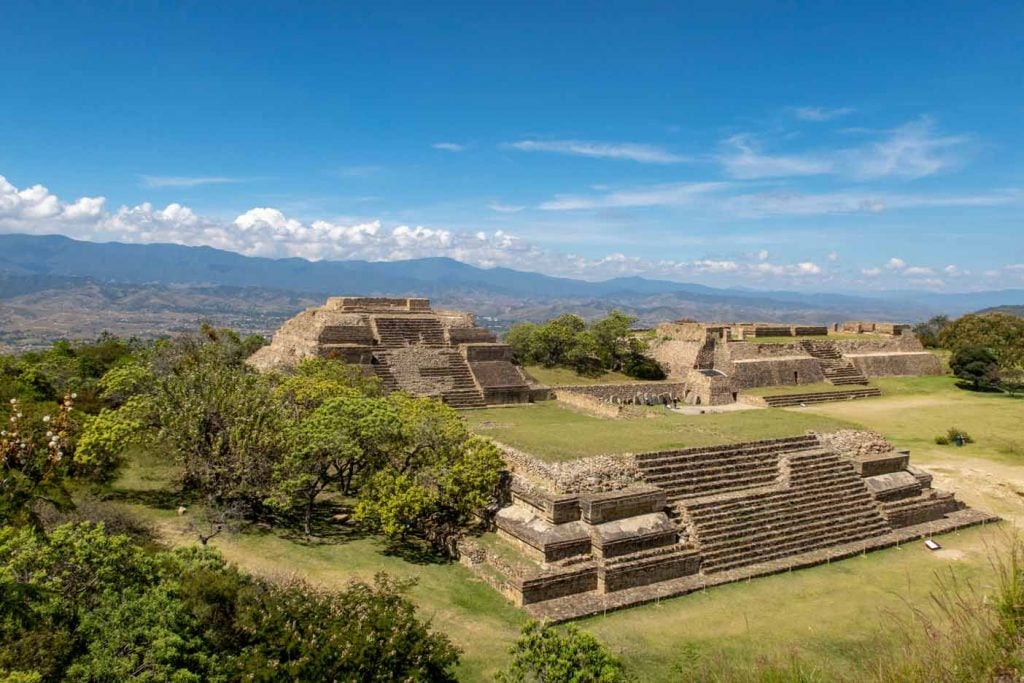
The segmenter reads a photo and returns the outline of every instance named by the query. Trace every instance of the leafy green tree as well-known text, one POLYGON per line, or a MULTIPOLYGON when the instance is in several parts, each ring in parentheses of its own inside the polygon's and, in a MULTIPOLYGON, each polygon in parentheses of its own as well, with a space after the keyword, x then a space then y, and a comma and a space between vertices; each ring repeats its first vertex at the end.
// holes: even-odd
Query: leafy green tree
POLYGON ((513 660, 508 669, 499 673, 497 679, 502 683, 618 683, 630 680, 621 661, 609 652, 602 644, 589 634, 579 630, 573 625, 560 629, 545 623, 530 621, 523 628, 520 636, 511 649, 513 660))
POLYGON ((999 365, 998 360, 994 352, 986 347, 966 346, 958 349, 950 359, 950 368, 956 377, 969 381, 975 389, 985 386, 992 386, 998 381, 999 373, 999 365))
POLYGON ((281 585, 263 584, 241 594, 236 621, 246 642, 233 661, 235 677, 241 680, 270 683, 282 680, 305 681, 323 680, 380 682, 397 681, 455 681, 454 669, 459 659, 459 652, 444 635, 431 632, 427 625, 417 619, 413 605, 400 594, 411 584, 398 582, 379 573, 374 584, 354 583, 339 594, 319 591, 297 582, 281 585))
POLYGON ((982 347, 991 350, 999 367, 1005 370, 1024 367, 1024 319, 1013 315, 997 313, 965 315, 947 326, 939 336, 942 346, 955 352, 968 347, 982 347))
POLYGON ((470 436, 456 411, 436 401, 398 394, 391 397, 393 408, 379 412, 366 421, 378 449, 372 457, 380 459, 360 490, 356 518, 371 528, 392 537, 403 537, 412 531, 420 532, 437 545, 447 545, 456 531, 489 504, 495 494, 504 465, 495 447, 489 441, 470 436))
POLYGON ((148 552, 124 536, 107 534, 102 526, 83 524, 59 526, 48 536, 6 526, 0 534, 0 672, 17 672, 13 680, 142 681, 185 683, 203 681, 349 680, 354 681, 451 680, 460 655, 447 639, 417 618, 413 605, 401 594, 408 586, 380 574, 374 584, 354 583, 340 593, 321 591, 297 581, 279 584, 246 576, 224 562, 214 550, 195 548, 148 552))

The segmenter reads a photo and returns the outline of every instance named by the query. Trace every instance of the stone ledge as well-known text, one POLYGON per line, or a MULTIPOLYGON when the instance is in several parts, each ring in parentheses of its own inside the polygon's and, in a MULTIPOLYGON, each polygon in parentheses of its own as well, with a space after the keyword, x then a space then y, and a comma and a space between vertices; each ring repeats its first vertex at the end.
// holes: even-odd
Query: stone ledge
POLYGON ((594 593, 579 594, 528 605, 524 609, 533 617, 559 623, 684 595, 711 587, 828 563, 871 551, 887 548, 963 528, 999 521, 998 517, 977 510, 965 509, 951 513, 944 519, 902 528, 878 537, 753 565, 725 572, 708 575, 696 575, 602 595, 594 593))

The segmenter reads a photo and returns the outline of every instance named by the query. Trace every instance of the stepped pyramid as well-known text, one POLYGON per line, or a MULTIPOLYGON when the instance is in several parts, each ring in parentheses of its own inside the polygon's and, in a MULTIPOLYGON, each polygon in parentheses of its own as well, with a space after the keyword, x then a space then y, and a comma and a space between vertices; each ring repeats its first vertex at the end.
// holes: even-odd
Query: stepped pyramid
POLYGON ((428 299, 401 298, 331 297, 323 306, 308 309, 284 323, 273 337, 272 343, 256 352, 247 362, 260 370, 285 370, 306 357, 333 358, 362 367, 366 373, 377 374, 386 390, 402 390, 418 396, 432 396, 456 408, 475 408, 487 405, 530 402, 531 391, 523 374, 512 362, 512 351, 489 331, 476 326, 474 317, 467 312, 432 310, 428 299))
MULTIPOLYGON (((878 433, 844 430, 751 442, 623 455, 615 471, 632 472, 615 490, 565 490, 536 467, 524 465, 523 454, 510 454, 511 504, 498 511, 495 520, 498 538, 518 551, 518 560, 507 552, 493 553, 482 547, 464 549, 462 561, 534 616, 560 622, 745 579, 824 563, 998 519, 960 504, 951 493, 931 488, 932 476, 909 464, 909 452, 894 449, 878 433)), ((602 489, 615 485, 615 477, 600 472, 608 464, 597 460, 587 466, 602 489)))

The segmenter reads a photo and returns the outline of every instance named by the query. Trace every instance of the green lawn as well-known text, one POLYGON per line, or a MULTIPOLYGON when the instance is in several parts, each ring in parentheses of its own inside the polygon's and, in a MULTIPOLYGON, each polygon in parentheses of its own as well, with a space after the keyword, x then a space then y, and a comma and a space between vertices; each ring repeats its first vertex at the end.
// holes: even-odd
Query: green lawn
POLYGON ((563 461, 592 455, 650 451, 671 448, 703 446, 797 435, 810 430, 826 431, 852 426, 840 420, 815 415, 765 410, 753 410, 695 415, 682 415, 654 408, 642 417, 614 420, 596 418, 565 408, 553 400, 514 408, 498 408, 466 412, 469 429, 549 461, 563 461))
POLYGON ((646 382, 645 380, 639 380, 617 372, 609 372, 594 376, 588 376, 580 375, 571 369, 557 367, 549 368, 541 366, 525 366, 525 371, 539 383, 550 386, 609 384, 622 384, 646 382))

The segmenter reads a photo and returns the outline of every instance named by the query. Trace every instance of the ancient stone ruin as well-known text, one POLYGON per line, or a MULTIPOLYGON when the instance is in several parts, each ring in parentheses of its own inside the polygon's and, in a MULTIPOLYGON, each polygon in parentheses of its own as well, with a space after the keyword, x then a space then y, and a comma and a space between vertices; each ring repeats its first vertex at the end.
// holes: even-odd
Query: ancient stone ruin
POLYGON ((512 350, 487 330, 476 326, 474 316, 467 312, 432 310, 428 299, 404 298, 331 297, 323 306, 308 309, 284 323, 274 336, 271 344, 261 349, 248 360, 257 369, 287 369, 306 357, 334 358, 376 374, 387 390, 403 390, 415 395, 435 397, 456 408, 473 408, 496 404, 522 403, 531 401, 531 389, 519 368, 512 363, 512 350))
POLYGON ((739 323, 735 324, 681 321, 658 325, 651 346, 651 355, 663 365, 672 380, 685 383, 684 402, 706 405, 719 405, 735 401, 742 390, 751 388, 827 383, 838 387, 831 397, 793 394, 787 402, 792 405, 811 400, 854 398, 878 394, 877 389, 866 387, 870 378, 903 375, 939 375, 942 371, 938 358, 924 349, 917 338, 902 325, 875 323, 843 323, 843 331, 863 334, 863 338, 830 337, 828 327, 772 324, 739 323), (793 337, 793 341, 760 343, 758 337, 793 337))
POLYGON ((462 543, 462 562, 531 614, 558 622, 703 589, 710 586, 827 562, 997 519, 959 503, 952 494, 931 488, 931 475, 909 464, 909 452, 896 450, 879 435, 870 432, 846 431, 719 446, 592 458, 575 463, 545 464, 509 448, 507 460, 511 472, 510 503, 496 514, 497 542, 489 546, 471 539, 462 543))

